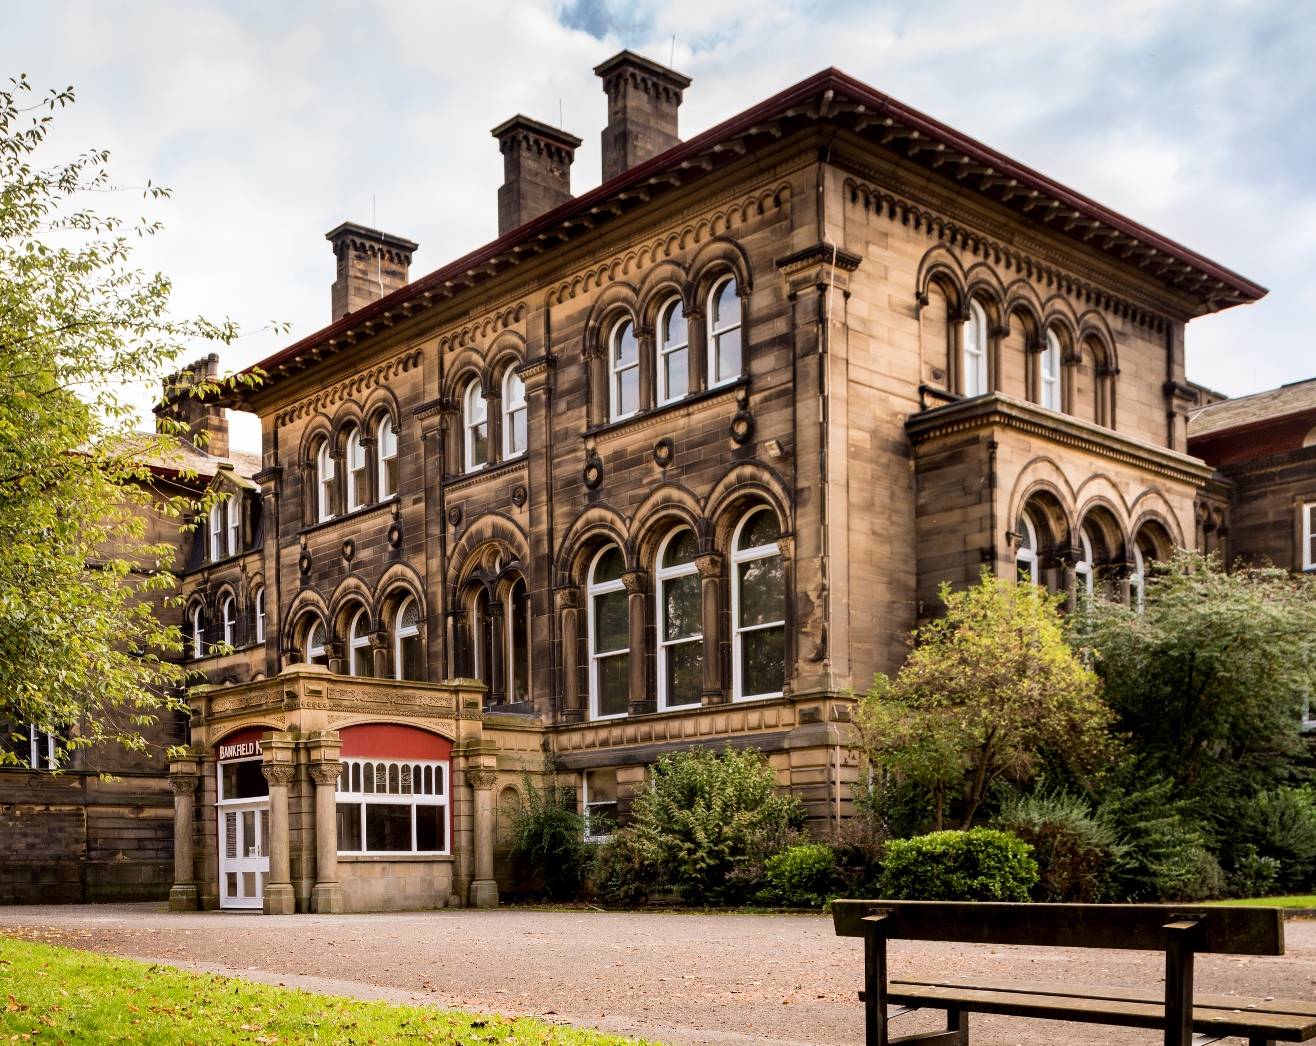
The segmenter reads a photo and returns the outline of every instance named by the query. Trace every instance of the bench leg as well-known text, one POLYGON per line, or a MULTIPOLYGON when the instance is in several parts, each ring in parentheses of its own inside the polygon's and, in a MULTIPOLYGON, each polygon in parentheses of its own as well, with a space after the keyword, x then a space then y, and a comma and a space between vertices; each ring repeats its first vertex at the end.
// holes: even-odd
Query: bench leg
POLYGON ((1255 1036, 1249 1037, 1249 1046, 1276 1046, 1275 1040, 1255 1036))
POLYGON ((968 1012, 957 1009, 947 1009, 947 1030, 958 1033, 957 1046, 968 1046, 969 1040, 969 1029, 968 1012))

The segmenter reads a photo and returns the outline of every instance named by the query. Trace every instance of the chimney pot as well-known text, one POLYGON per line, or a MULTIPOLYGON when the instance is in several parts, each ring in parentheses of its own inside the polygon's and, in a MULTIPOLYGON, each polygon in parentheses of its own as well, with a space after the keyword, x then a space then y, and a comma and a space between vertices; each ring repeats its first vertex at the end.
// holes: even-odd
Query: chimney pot
POLYGON ((326 234, 337 259, 337 275, 331 289, 331 323, 404 286, 409 282, 409 266, 418 243, 352 222, 344 222, 326 234))
POLYGON ((219 356, 213 352, 184 366, 179 370, 165 377, 162 382, 162 400, 154 409, 157 432, 163 432, 165 417, 184 425, 187 431, 180 437, 189 441, 201 451, 214 457, 225 458, 229 455, 229 428, 226 410, 213 398, 192 395, 191 390, 197 385, 216 381, 219 376, 219 356))
POLYGON ((628 50, 624 50, 594 68, 594 73, 601 78, 608 98, 608 123, 602 134, 602 177, 605 182, 678 144, 678 110, 685 90, 691 83, 690 78, 628 50))
POLYGON ((570 168, 581 139, 562 130, 517 114, 490 131, 497 140, 504 159, 505 181, 498 191, 498 228, 500 237, 571 199, 570 168))

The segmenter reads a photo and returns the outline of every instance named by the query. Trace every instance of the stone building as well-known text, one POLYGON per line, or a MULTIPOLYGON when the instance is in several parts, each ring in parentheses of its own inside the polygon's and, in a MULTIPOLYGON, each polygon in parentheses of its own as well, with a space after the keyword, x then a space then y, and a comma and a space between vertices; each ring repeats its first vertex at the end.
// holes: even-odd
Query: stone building
POLYGON ((520 115, 493 129, 505 163, 496 241, 413 281, 411 241, 348 223, 328 234, 338 263, 330 325, 260 363, 264 382, 229 403, 262 419, 261 469, 218 473, 238 511, 210 521, 184 570, 191 665, 211 683, 194 702, 189 758, 171 764, 177 799, 173 905, 328 911, 496 902, 507 807, 550 755, 588 814, 623 818, 649 764, 666 751, 727 744, 759 748, 818 824, 846 815, 859 765, 849 742, 853 693, 903 661, 909 629, 934 609, 938 584, 1018 571, 1057 590, 1096 589, 1136 600, 1147 562, 1195 537, 1213 469, 1189 454, 1187 421, 1198 394, 1184 374, 1184 327, 1192 318, 1260 298, 1263 288, 836 70, 826 70, 687 141, 678 137, 677 113, 689 79, 627 51, 597 67, 608 101, 600 187, 573 197, 569 171, 580 138, 520 115))

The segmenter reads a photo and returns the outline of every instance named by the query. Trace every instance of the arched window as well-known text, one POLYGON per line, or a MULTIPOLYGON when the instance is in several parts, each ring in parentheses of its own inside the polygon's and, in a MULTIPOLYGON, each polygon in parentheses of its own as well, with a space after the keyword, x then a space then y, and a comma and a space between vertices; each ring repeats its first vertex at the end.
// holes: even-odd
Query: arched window
POLYGON ((480 680, 488 687, 492 688, 492 669, 493 645, 490 630, 489 594, 486 587, 480 586, 474 592, 469 613, 471 636, 470 642, 471 668, 472 677, 480 680))
POLYGON ((779 527, 773 510, 761 506, 743 516, 733 535, 732 546, 733 583, 732 587, 733 645, 733 699, 779 696, 784 690, 785 668, 785 571, 779 543, 779 527))
POLYGON ((313 616, 308 624, 305 635, 304 661, 309 664, 323 665, 327 666, 326 633, 324 622, 319 618, 313 616))
POLYGON ((229 595, 223 598, 221 602, 221 614, 223 643, 230 647, 235 646, 236 618, 236 603, 233 596, 229 595))
POLYGON ((506 459, 513 458, 525 453, 527 448, 527 424, 528 414, 524 383, 514 367, 509 367, 503 381, 503 454, 506 459))
POLYGON ((629 597, 622 580, 624 562, 620 548, 612 544, 597 554, 590 567, 588 582, 589 680, 592 719, 625 715, 629 701, 629 597))
POLYGON ((964 397, 973 397, 985 394, 988 390, 988 327, 986 311, 977 300, 971 300, 968 317, 963 326, 963 376, 962 387, 964 397))
POLYGON ((348 666, 350 675, 368 677, 372 675, 373 661, 370 648, 369 617, 367 611, 363 608, 356 613, 349 628, 349 647, 348 666))
POLYGON ((628 319, 623 319, 613 327, 609 337, 608 352, 610 383, 610 419, 615 421, 630 417, 639 411, 639 346, 633 323, 628 319))
POLYGON ((478 379, 470 381, 463 398, 464 466, 466 472, 474 471, 487 465, 489 460, 487 403, 478 379))
POLYGON ((205 654, 204 621, 203 605, 199 602, 192 607, 189 617, 191 656, 195 658, 202 658, 205 654))
POLYGON ((326 439, 319 446, 316 457, 317 521, 324 521, 332 518, 334 514, 333 503, 333 495, 335 475, 335 464, 331 451, 330 441, 326 439))
POLYGON ((1018 580, 1040 585, 1040 565, 1039 548, 1036 528, 1027 513, 1020 517, 1018 526, 1019 544, 1016 554, 1016 565, 1018 580))
POLYGON ((1080 532, 1081 558, 1074 566, 1078 586, 1081 592, 1085 592, 1089 598, 1094 594, 1094 583, 1095 567, 1093 547, 1093 542, 1085 526, 1080 532))
POLYGON ((1040 403, 1044 408, 1059 412, 1062 408, 1061 383, 1061 367, 1062 353, 1059 339, 1054 329, 1047 329, 1045 339, 1045 346, 1040 359, 1040 403))
POLYGON ((689 391, 689 340, 688 325, 681 299, 676 297, 663 306, 659 313, 658 332, 658 399, 660 404, 670 403, 687 395, 689 391))
POLYGON ((701 582, 695 564, 697 545, 693 531, 682 529, 669 536, 657 552, 657 592, 658 663, 657 668, 659 709, 698 705, 701 695, 703 650, 701 582))
POLYGON ((224 518, 225 503, 221 502, 216 502, 209 511, 209 537, 210 561, 217 561, 224 558, 225 523, 224 518))
POLYGON ((347 476, 346 509, 350 512, 360 508, 368 502, 369 498, 365 448, 362 439, 361 431, 354 427, 349 432, 346 442, 346 462, 347 476))
POLYGON ((254 634, 256 643, 264 643, 266 639, 266 623, 265 590, 263 586, 258 586, 253 595, 254 619, 254 634))
POLYGON ((512 702, 521 702, 529 700, 530 659, 531 655, 530 636, 530 603, 526 581, 518 576, 509 587, 505 605, 506 625, 507 672, 508 700, 512 702))
POLYGON ((396 614, 394 632, 394 669, 395 677, 400 680, 420 680, 424 678, 424 670, 419 629, 419 613, 417 604, 414 598, 408 597, 400 605, 396 614))
POLYGON ((735 277, 727 276, 713 285, 708 298, 708 383, 710 388, 736 380, 742 374, 742 315, 735 277))
POLYGON ((399 489, 398 466, 398 446, 396 433, 391 415, 385 413, 378 421, 376 429, 376 442, 378 486, 378 497, 381 501, 396 495, 399 489))

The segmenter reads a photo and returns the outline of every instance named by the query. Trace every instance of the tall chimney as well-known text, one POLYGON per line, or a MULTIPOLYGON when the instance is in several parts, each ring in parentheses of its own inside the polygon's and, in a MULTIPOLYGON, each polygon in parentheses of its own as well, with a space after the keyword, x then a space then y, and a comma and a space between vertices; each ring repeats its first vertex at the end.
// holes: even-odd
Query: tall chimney
POLYGON ((498 141, 504 160, 505 181, 498 191, 498 229, 501 236, 571 199, 570 167, 582 139, 519 114, 492 129, 491 133, 498 141))
POLYGON ((229 429, 226 411, 212 396, 208 398, 190 393, 195 386, 215 381, 219 375, 219 357, 215 352, 196 360, 162 379, 163 394, 161 403, 154 408, 157 432, 163 431, 165 417, 187 426, 187 431, 180 436, 211 456, 225 458, 229 455, 229 429))
POLYGON ((409 266, 418 243, 350 222, 345 222, 326 234, 337 259, 337 277, 331 288, 331 320, 335 321, 409 283, 409 266))
POLYGON ((608 98, 608 123, 602 134, 602 177, 605 182, 679 143, 677 112, 683 97, 683 92, 691 83, 690 78, 625 49, 596 67, 593 72, 601 78, 608 98))

